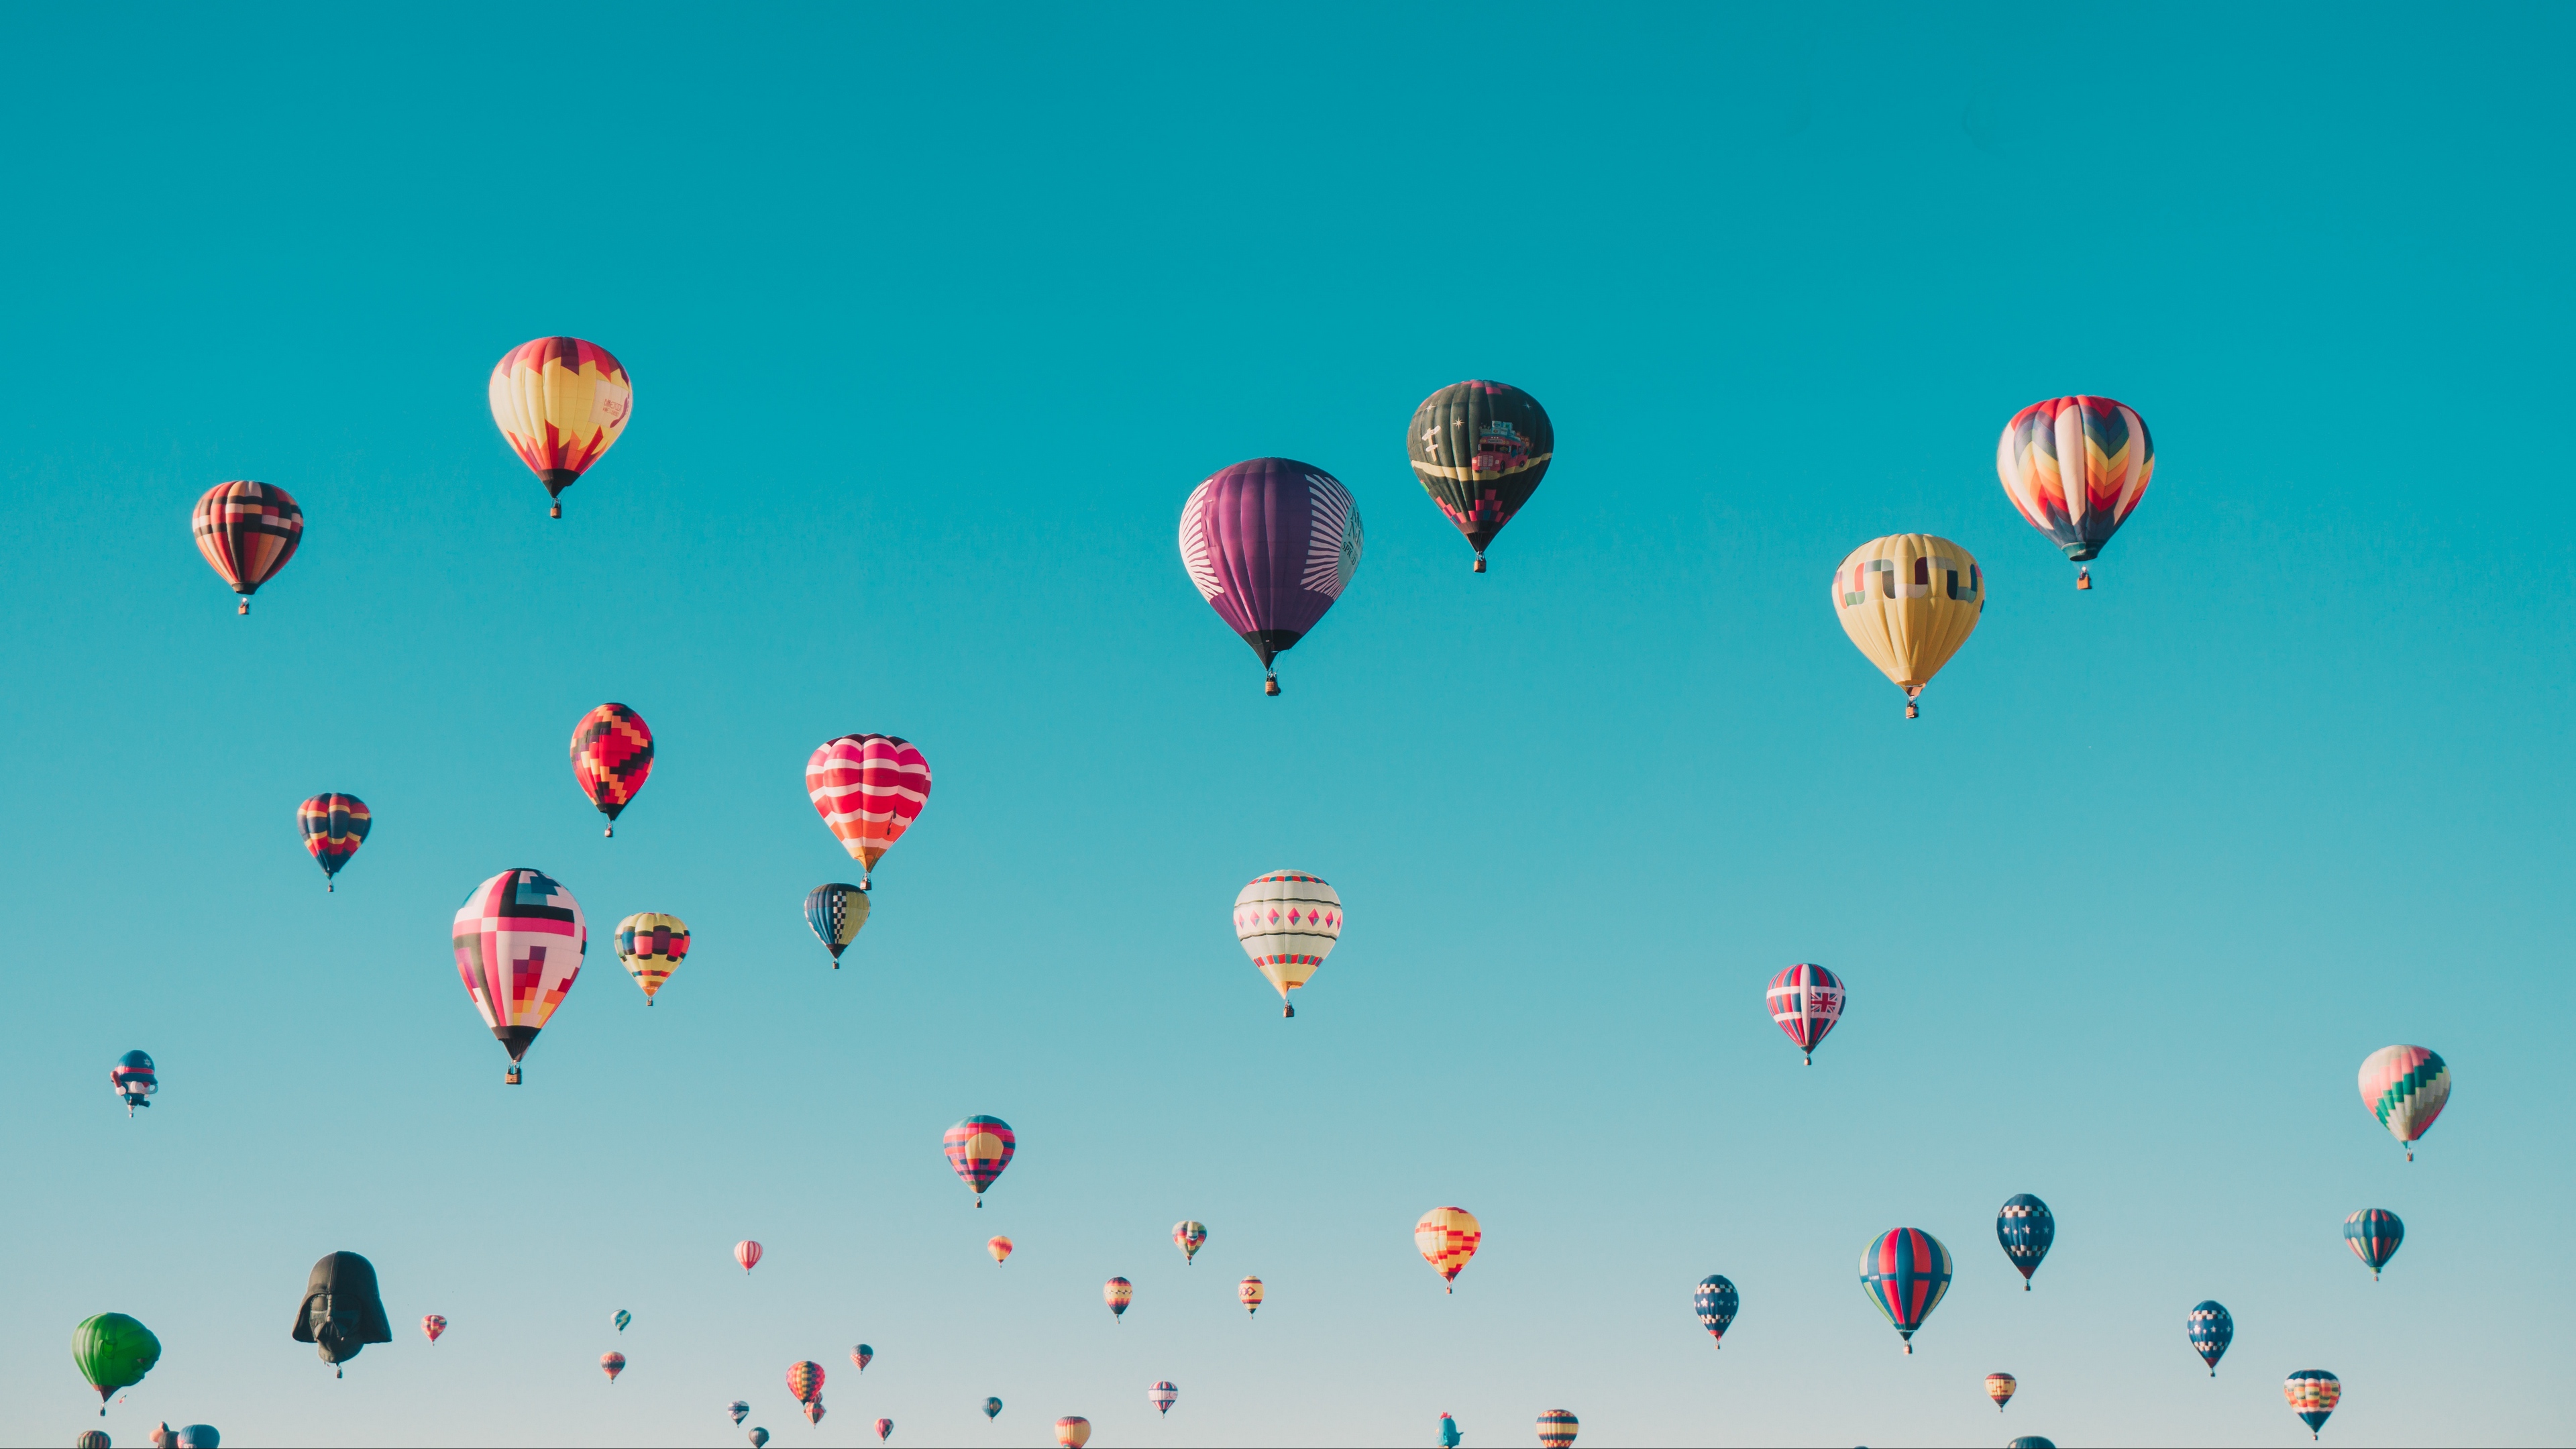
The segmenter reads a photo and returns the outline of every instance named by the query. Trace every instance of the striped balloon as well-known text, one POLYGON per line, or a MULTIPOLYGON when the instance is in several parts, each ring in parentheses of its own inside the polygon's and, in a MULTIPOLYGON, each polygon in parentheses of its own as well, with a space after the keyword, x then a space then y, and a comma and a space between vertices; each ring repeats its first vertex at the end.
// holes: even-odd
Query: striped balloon
POLYGON ((945 1131, 944 1150, 953 1170, 976 1193, 976 1206, 980 1209, 982 1193, 1000 1176, 1016 1152, 1016 1137, 1009 1125, 997 1117, 978 1115, 964 1120, 945 1131))
POLYGON ((538 338, 511 350, 497 364, 488 382, 489 406, 496 424, 527 467, 536 474, 554 500, 549 516, 562 517, 559 495, 614 445, 632 416, 632 381, 618 360, 598 345, 571 337, 538 338))
POLYGON ((1149 1390, 1149 1402, 1160 1414, 1167 1415, 1169 1410, 1177 1400, 1178 1392, 1176 1387, 1171 1381, 1158 1381, 1149 1390))
POLYGON ((1262 1280, 1256 1277, 1247 1277, 1238 1284, 1238 1299, 1247 1308, 1248 1314, 1257 1314, 1257 1310, 1264 1300, 1265 1290, 1262 1280))
POLYGON ((922 751, 901 738, 877 734, 851 734, 824 743, 809 758, 805 778, 812 803, 826 825, 863 869, 862 891, 871 887, 872 867, 908 829, 924 807, 931 788, 931 773, 922 751))
POLYGON ((998 1265, 1005 1263, 1014 1250, 1014 1243, 1009 1237, 997 1235, 988 1239, 986 1246, 988 1254, 998 1265))
POLYGON ((237 614, 247 615, 251 596, 286 565, 299 545, 305 522, 299 505, 284 490, 268 484, 244 480, 217 484, 199 499, 192 512, 192 532, 202 555, 240 598, 237 614))
POLYGON ((1537 1421, 1537 1436, 1542 1449, 1568 1449, 1575 1443, 1580 1422, 1570 1410, 1554 1409, 1541 1414, 1537 1421))
POLYGON ((1710 1334, 1714 1346, 1722 1348, 1722 1337, 1737 1315, 1739 1307, 1739 1292, 1729 1279, 1721 1275, 1711 1275, 1700 1281, 1693 1294, 1693 1307, 1700 1323, 1710 1334))
POLYGON ((2399 1218, 2391 1212, 2376 1208, 2354 1212, 2344 1222, 2343 1235, 2348 1247, 2363 1263, 2371 1268, 2376 1282, 2381 1270, 2403 1243, 2404 1228, 2399 1218))
POLYGON ((627 1358, 620 1352, 610 1352, 602 1355, 599 1361, 600 1366, 612 1384, 627 1365, 627 1358))
POLYGON ((1946 1293, 1952 1279, 1952 1261, 1947 1249, 1929 1234, 1913 1228, 1898 1228, 1882 1234, 1869 1246, 1861 1263, 1860 1278, 1866 1296, 1885 1314, 1905 1342, 1905 1352, 1911 1354, 1910 1339, 1946 1293))
POLYGON ((831 954, 835 970, 845 948, 854 941, 870 915, 871 900, 860 887, 841 883, 829 883, 813 889, 805 899, 805 914, 810 928, 831 954))
MULTIPOLYGON (((1414 1231, 1418 1252, 1443 1278, 1445 1285, 1453 1285, 1456 1277, 1477 1253, 1481 1244, 1481 1226, 1473 1215, 1462 1208, 1447 1206, 1432 1209, 1421 1216, 1414 1231)), ((1454 1292, 1453 1286, 1444 1291, 1454 1292)))
POLYGON ((819 1397, 801 1404, 801 1409, 810 1424, 818 1424, 827 1412, 825 1406, 819 1397))
POLYGON ((2289 1375, 2284 1383, 2285 1399, 2296 1415, 2312 1429, 2312 1439, 2320 1437, 2318 1431, 2340 1401, 2341 1389, 2339 1378, 2325 1370, 2302 1370, 2289 1375))
POLYGON ((619 921, 614 938, 616 955, 652 1004, 657 992, 685 959, 691 944, 690 932, 682 920, 666 913, 646 912, 631 915, 619 921))
POLYGON ((2406 1149, 2409 1162, 2413 1159, 2412 1145, 2432 1126, 2446 1104, 2452 1082, 2441 1056, 2420 1046, 2392 1045, 2372 1053, 2359 1068, 2359 1089, 2366 1106, 2406 1149))
POLYGON ((304 800, 298 810, 298 824, 309 852, 326 874, 326 892, 335 890, 335 878, 365 840, 371 827, 371 811, 358 797, 338 792, 327 792, 304 800))
POLYGON ((650 778, 655 756, 652 734, 640 715, 624 704, 609 702, 593 708, 578 721, 570 743, 570 757, 578 786, 610 823, 602 833, 613 838, 613 823, 650 778))
POLYGON ((1185 1267, 1189 1266, 1198 1250, 1203 1246, 1207 1238, 1207 1230, 1204 1224, 1193 1220, 1185 1220, 1175 1225, 1172 1234, 1173 1241, 1185 1256, 1185 1267))
POLYGON ((442 1315, 428 1314, 421 1319, 421 1328, 429 1342, 434 1344, 447 1329, 447 1321, 442 1315))
POLYGON ((764 1250, 759 1242, 752 1240, 743 1240, 735 1245, 734 1258, 748 1275, 762 1258, 764 1250))
POLYGON ((1091 1425, 1087 1418, 1079 1416, 1064 1416, 1055 1421, 1056 1440, 1061 1449, 1083 1449, 1091 1435, 1091 1425))
POLYGON ((1287 994, 1306 983, 1334 949, 1343 925, 1343 908, 1337 893, 1322 878, 1303 872, 1282 869, 1259 876, 1241 890, 1234 906, 1234 922, 1240 945, 1283 1000, 1283 1018, 1296 1015, 1287 994))
POLYGON ((1273 659, 1311 631, 1348 585, 1362 554, 1362 524, 1351 494, 1337 480, 1310 465, 1282 458, 1261 458, 1234 465, 1204 480, 1189 496, 1181 516, 1178 541, 1186 573, 1210 606, 1254 651, 1266 669, 1265 694, 1279 694, 1273 659))
POLYGON ((882 1443, 888 1441, 894 1429, 894 1422, 889 1418, 882 1417, 875 1421, 874 1428, 882 1443))
POLYGON ((1985 1378, 1985 1389, 2000 1412, 2013 1396, 2017 1388, 2017 1380, 2011 1373, 1998 1372, 1988 1374, 1985 1378))
POLYGON ((1114 1321, 1123 1322, 1123 1315, 1132 1302, 1134 1289, 1131 1281, 1122 1276, 1109 1278, 1104 1286, 1104 1300, 1113 1313, 1114 1321))
MULTIPOLYGON (((2144 495, 2154 471, 2154 448, 2146 425, 2136 412, 2108 397, 2072 396, 2045 400, 2021 410, 2007 424, 1998 443, 1997 468, 2004 489, 2026 521, 2050 537, 2073 562, 2094 559, 2144 495)), ((2079 570, 2078 588, 2090 588, 2089 571, 2079 570)))
POLYGON ((1999 1213, 1996 1227, 1998 1239, 2009 1260, 2025 1279, 2025 1292, 2030 1290, 2030 1279, 2052 1246, 2054 1231, 2053 1216, 2045 1203, 2032 1194, 2018 1194, 2008 1200, 1999 1213))
POLYGON ((2193 1350, 2203 1358, 2214 1379, 2216 1366, 2231 1344, 2233 1333, 2232 1317, 2226 1308, 2214 1300, 2204 1300, 2192 1309, 2187 1318, 2187 1335, 2193 1350))
POLYGON ((875 1355, 871 1346, 863 1343, 855 1346, 850 1355, 852 1362, 857 1370, 864 1372, 875 1355))
POLYGON ((1812 1065, 1812 1052, 1837 1023, 1847 998, 1844 985, 1834 974, 1819 965, 1803 963, 1790 966, 1771 979, 1765 998, 1776 1025, 1804 1052, 1807 1065, 1812 1065))
POLYGON ((801 1403, 814 1403, 820 1400, 826 1377, 824 1367, 814 1361, 800 1361, 789 1368, 784 1379, 794 1399, 801 1403))

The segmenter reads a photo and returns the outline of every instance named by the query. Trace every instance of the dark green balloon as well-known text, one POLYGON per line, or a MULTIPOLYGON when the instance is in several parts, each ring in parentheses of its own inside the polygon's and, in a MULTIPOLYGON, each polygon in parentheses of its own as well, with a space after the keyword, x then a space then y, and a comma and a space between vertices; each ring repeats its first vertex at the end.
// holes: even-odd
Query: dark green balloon
POLYGON ((107 1401, 116 1390, 138 1384, 157 1362, 162 1348, 156 1336, 138 1320, 120 1312, 95 1315, 76 1326, 71 1345, 76 1367, 101 1396, 103 1417, 107 1401))
POLYGON ((1536 400, 1518 388, 1496 382, 1473 380, 1446 387, 1423 401, 1413 418, 1407 441, 1408 455, 1419 482, 1476 551, 1475 571, 1483 573, 1485 549, 1538 488, 1553 456, 1553 426, 1536 400))

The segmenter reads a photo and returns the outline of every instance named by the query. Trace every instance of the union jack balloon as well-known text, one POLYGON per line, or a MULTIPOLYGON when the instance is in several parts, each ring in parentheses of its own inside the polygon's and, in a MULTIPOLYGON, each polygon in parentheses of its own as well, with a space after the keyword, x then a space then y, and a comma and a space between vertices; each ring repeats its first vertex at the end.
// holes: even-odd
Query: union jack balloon
POLYGON ((1952 1260, 1946 1248, 1926 1232, 1903 1227, 1881 1234, 1866 1250, 1859 1275, 1865 1293, 1896 1328, 1910 1355, 1911 1338, 1948 1290, 1952 1276, 1952 1260))
POLYGON ((1998 444, 1997 467, 2005 491, 2026 521, 2050 537, 2079 568, 2077 588, 2092 588, 2086 562, 2096 557, 2143 497, 2154 473, 2154 447, 2145 422, 2135 411, 2110 398, 2081 395, 2044 400, 2019 411, 2008 423, 1998 444))
POLYGON ((247 615, 251 596, 286 565, 299 545, 305 522, 299 506, 282 488, 254 481, 233 481, 216 485, 200 498, 192 513, 192 533, 203 557, 239 596, 238 614, 247 615))
POLYGON ((1281 458, 1261 458, 1231 466, 1206 479, 1189 495, 1180 519, 1179 548, 1187 575, 1211 607, 1254 651, 1266 670, 1265 694, 1275 696, 1280 692, 1273 660, 1312 630, 1346 588, 1362 555, 1362 525, 1350 492, 1334 478, 1311 465, 1281 458))
POLYGON ((870 888, 873 865, 900 839, 923 809, 931 789, 931 773, 922 751, 899 737, 875 734, 854 734, 828 741, 813 752, 807 764, 805 779, 813 806, 853 860, 863 865, 861 890, 870 888))
POLYGON ((335 877, 366 839, 372 824, 369 808, 356 797, 334 791, 308 798, 298 808, 298 823, 308 850, 326 874, 326 892, 335 890, 335 877))
POLYGON ((1812 1066, 1812 1052, 1838 1022, 1846 1000, 1845 986, 1834 974, 1819 965, 1800 963, 1783 970, 1771 980, 1765 998, 1777 1026, 1805 1053, 1805 1063, 1812 1066))
POLYGON ((552 501, 550 517, 561 518, 560 494, 612 447, 631 418, 634 389, 626 371, 614 356, 594 343, 561 336, 535 339, 507 352, 492 371, 488 387, 490 409, 496 424, 519 457, 545 486, 552 501))
POLYGON ((1278 993, 1283 1003, 1282 1017, 1295 1017, 1287 993, 1304 985, 1334 949, 1343 924, 1342 904, 1336 892, 1322 878, 1303 872, 1280 869, 1256 878, 1240 891, 1234 907, 1234 922, 1241 947, 1278 993))
POLYGON ((521 1082, 521 1058, 574 985, 587 950, 586 924, 581 907, 566 888, 537 869, 515 868, 495 875, 475 887, 454 917, 451 935, 458 972, 484 1022, 510 1054, 507 1083, 521 1082))
POLYGON ((652 734, 640 715, 626 705, 612 702, 598 706, 581 717, 571 738, 570 756, 577 783, 609 822, 602 835, 613 838, 613 824, 645 784, 653 768, 655 754, 652 734))

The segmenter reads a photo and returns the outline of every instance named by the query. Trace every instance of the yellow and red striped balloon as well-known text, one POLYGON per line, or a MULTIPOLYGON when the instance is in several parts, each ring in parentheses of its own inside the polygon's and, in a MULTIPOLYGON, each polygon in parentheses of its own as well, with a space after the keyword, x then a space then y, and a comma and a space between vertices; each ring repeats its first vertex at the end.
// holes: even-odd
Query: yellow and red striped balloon
POLYGON ((535 339, 511 350, 496 364, 489 381, 489 403, 494 420, 523 462, 536 474, 554 500, 549 516, 562 517, 559 495, 612 447, 631 418, 634 388, 624 367, 602 347, 580 339, 560 336, 535 339))
POLYGON ((192 532, 202 556, 241 598, 237 614, 248 614, 250 596, 283 568, 298 548, 305 523, 300 507, 282 488, 247 480, 219 483, 200 498, 192 513, 192 532))

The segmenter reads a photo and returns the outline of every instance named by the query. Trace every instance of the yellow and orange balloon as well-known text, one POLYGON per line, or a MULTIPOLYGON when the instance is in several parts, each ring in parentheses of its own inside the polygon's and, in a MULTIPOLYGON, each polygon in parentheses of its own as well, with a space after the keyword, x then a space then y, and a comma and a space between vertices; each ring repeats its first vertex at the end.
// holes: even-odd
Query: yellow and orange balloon
POLYGON ((1474 1215, 1459 1207, 1445 1206, 1432 1209, 1421 1216, 1415 1228, 1415 1240, 1421 1255, 1442 1277, 1445 1285, 1449 1285, 1476 1254, 1481 1244, 1481 1227, 1474 1215))
POLYGON ((998 1265, 1004 1263, 1014 1250, 1014 1245, 1011 1239, 1006 1236, 996 1235, 988 1240, 986 1246, 988 1253, 998 1265))
POLYGON ((1907 695, 1907 718, 1917 717, 1921 690, 1961 647, 1978 624, 1985 601, 1981 567, 1962 546, 1929 534, 1899 534, 1872 540, 1852 552, 1835 572, 1830 592, 1838 620, 1855 646, 1907 695))
POLYGON ((575 481, 617 441, 631 417, 634 389, 625 369, 607 350, 582 339, 558 336, 535 339, 509 351, 496 366, 489 380, 489 401, 494 420, 525 464, 538 476, 554 501, 549 516, 561 518, 560 493, 575 481))

